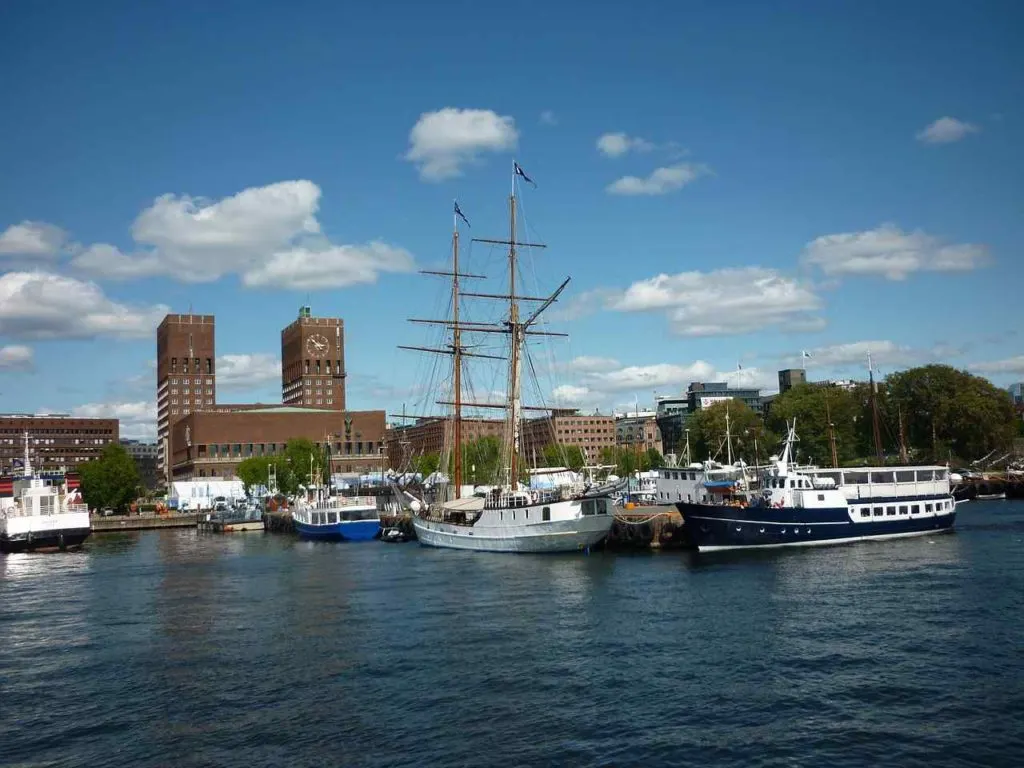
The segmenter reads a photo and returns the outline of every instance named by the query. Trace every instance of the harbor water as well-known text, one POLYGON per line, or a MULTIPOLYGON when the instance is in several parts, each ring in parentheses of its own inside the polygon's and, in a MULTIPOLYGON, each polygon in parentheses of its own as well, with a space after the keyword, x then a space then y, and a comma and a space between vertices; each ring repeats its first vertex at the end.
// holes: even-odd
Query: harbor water
POLYGON ((182 530, 94 536, 79 554, 0 556, 0 764, 19 766, 543 766, 1024 766, 1024 501, 964 503, 954 533, 848 546, 701 555, 690 553, 509 556, 429 549, 416 544, 320 543, 258 533, 213 536, 182 530))

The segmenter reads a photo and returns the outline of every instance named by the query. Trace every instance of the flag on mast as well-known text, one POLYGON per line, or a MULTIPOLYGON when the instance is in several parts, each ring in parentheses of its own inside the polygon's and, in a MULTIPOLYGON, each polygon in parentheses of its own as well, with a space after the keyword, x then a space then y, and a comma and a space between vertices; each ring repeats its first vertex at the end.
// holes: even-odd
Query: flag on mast
POLYGON ((458 216, 471 228, 471 225, 467 218, 461 210, 457 201, 454 201, 454 213, 458 216))
POLYGON ((526 174, 518 163, 518 162, 514 160, 514 174, 521 177, 536 188, 537 186, 535 182, 526 174))
POLYGON ((810 353, 805 350, 804 349, 801 353, 802 359, 809 359, 813 356, 810 353))

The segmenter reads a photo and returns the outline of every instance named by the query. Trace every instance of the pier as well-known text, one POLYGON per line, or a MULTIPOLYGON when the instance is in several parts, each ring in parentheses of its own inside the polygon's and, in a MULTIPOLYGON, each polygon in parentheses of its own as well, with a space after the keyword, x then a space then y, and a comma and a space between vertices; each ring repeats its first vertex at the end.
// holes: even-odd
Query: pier
POLYGON ((90 526, 93 533, 115 532, 172 528, 194 528, 198 525, 200 515, 195 513, 173 513, 161 515, 155 514, 100 516, 94 515, 90 517, 90 526))
POLYGON ((966 478, 954 487, 953 494, 957 500, 975 499, 979 496, 1004 493, 1007 498, 1024 498, 1024 475, 1017 473, 1009 474, 990 474, 979 477, 972 477, 966 478))

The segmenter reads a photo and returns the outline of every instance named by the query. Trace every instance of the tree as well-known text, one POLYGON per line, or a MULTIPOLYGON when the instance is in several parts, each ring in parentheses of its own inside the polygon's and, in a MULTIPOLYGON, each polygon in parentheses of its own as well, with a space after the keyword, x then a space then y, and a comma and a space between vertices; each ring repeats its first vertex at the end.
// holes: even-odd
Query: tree
MULTIPOLYGON (((776 434, 785 434, 789 422, 796 418, 799 441, 797 447, 801 459, 806 458, 822 466, 832 466, 832 456, 829 438, 829 420, 833 425, 837 453, 840 466, 850 462, 853 458, 864 454, 862 440, 857 431, 858 424, 864 417, 863 413, 865 406, 854 392, 827 385, 801 384, 781 394, 774 401, 766 421, 769 429, 776 434)), ((764 457, 775 450, 773 446, 758 445, 764 457)), ((870 421, 868 421, 868 439, 870 440, 870 421)))
POLYGON ((106 446, 98 459, 80 465, 79 470, 82 496, 87 505, 92 509, 102 510, 108 508, 123 513, 131 502, 138 496, 140 477, 135 462, 122 446, 113 443, 106 446))
POLYGON ((463 444, 462 449, 462 474, 464 483, 475 485, 495 483, 498 479, 499 469, 501 462, 501 442, 496 436, 484 436, 463 444))
POLYGON ((545 446, 543 453, 543 459, 546 466, 564 466, 573 471, 578 472, 586 465, 586 456, 579 445, 565 445, 556 443, 545 446))
POLYGON ((897 414, 901 412, 907 441, 910 446, 933 461, 944 462, 951 455, 968 461, 980 458, 992 450, 1009 449, 1015 433, 1014 410, 1010 395, 985 379, 946 365, 928 365, 892 374, 885 379, 888 401, 885 415, 889 428, 898 434, 897 414))
POLYGON ((268 485, 269 467, 273 462, 271 458, 265 457, 253 457, 246 459, 239 463, 235 470, 236 476, 242 481, 247 496, 254 487, 268 485))
POLYGON ((647 449, 645 456, 645 460, 648 469, 652 469, 659 468, 664 466, 664 458, 660 452, 658 452, 656 448, 651 447, 647 449))
POLYGON ((437 471, 440 465, 440 458, 439 454, 435 452, 421 454, 413 458, 412 463, 414 472, 419 473, 424 480, 437 471))
POLYGON ((729 432, 732 437, 733 461, 742 458, 753 465, 757 460, 757 455, 764 459, 778 440, 765 426, 761 418, 742 401, 731 399, 718 402, 695 413, 688 421, 695 462, 710 458, 724 463, 727 459, 726 434, 726 413, 729 417, 729 432))

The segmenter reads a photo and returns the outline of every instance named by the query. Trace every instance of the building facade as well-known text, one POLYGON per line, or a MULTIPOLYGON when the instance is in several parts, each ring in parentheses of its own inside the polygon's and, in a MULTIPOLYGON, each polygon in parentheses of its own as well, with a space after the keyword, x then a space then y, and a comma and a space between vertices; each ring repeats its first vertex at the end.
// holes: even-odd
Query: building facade
POLYGON ((82 418, 64 415, 0 414, 0 475, 20 474, 25 451, 25 436, 27 432, 29 443, 29 455, 33 469, 41 472, 54 473, 73 471, 79 464, 98 458, 106 446, 119 441, 119 423, 117 419, 82 418))
POLYGON ((240 462, 250 457, 273 456, 283 453, 289 439, 305 438, 321 446, 330 445, 333 472, 376 472, 387 458, 385 452, 385 411, 327 411, 323 409, 280 406, 250 410, 194 412, 173 425, 171 443, 174 447, 172 462, 173 480, 184 480, 203 478, 232 478, 240 462))
POLYGON ((1018 406, 1024 406, 1024 382, 1019 383, 1014 383, 1008 387, 1008 391, 1014 404, 1018 406))
POLYGON ((120 444, 134 461, 138 470, 142 484, 149 490, 153 490, 158 486, 160 478, 159 469, 159 463, 161 455, 161 446, 156 443, 149 443, 131 439, 121 439, 120 444))
POLYGON ((345 391, 344 326, 342 319, 313 317, 309 306, 302 306, 297 319, 281 331, 282 387, 282 402, 286 405, 328 409, 341 411, 345 409, 345 391))
POLYGON ((688 410, 691 414, 720 402, 728 400, 740 400, 756 413, 760 414, 762 410, 760 389, 730 388, 727 382, 694 382, 689 385, 687 392, 688 410))
MULTIPOLYGON (((387 450, 390 468, 402 471, 410 471, 412 460, 419 456, 435 453, 440 454, 446 445, 451 445, 454 439, 452 433, 453 425, 450 419, 442 417, 425 417, 417 420, 414 424, 394 427, 387 432, 387 450)), ((494 419, 464 418, 462 422, 462 444, 468 444, 488 435, 501 439, 505 421, 494 419)))
POLYGON ((598 414, 581 414, 574 409, 554 410, 551 415, 525 420, 523 424, 521 443, 523 456, 532 465, 541 465, 544 448, 550 445, 577 446, 581 449, 588 463, 594 464, 600 461, 602 449, 615 446, 615 417, 598 414))
POLYGON ((654 412, 620 416, 615 419, 615 441, 617 446, 642 451, 653 449, 663 454, 663 446, 662 437, 655 413, 654 412))
POLYGON ((785 369, 778 371, 779 395, 799 385, 806 383, 806 371, 803 369, 785 369))
POLYGON ((168 475, 168 459, 174 452, 172 441, 173 426, 178 420, 195 412, 210 410, 216 402, 215 367, 215 338, 214 315, 168 314, 159 325, 157 331, 157 378, 156 391, 157 413, 157 438, 161 448, 158 467, 165 480, 168 475))

